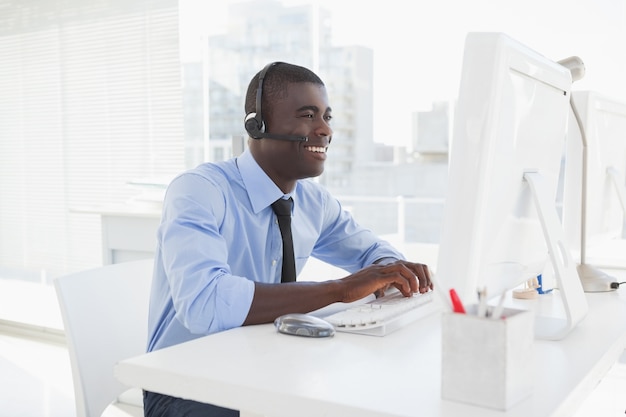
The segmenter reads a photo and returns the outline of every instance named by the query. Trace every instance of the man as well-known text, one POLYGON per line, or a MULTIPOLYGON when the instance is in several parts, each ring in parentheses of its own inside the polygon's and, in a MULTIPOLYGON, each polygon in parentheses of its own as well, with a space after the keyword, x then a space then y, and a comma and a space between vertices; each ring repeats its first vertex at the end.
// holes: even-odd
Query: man
MULTIPOLYGON (((148 350, 151 351, 238 326, 267 323, 286 313, 307 313, 336 302, 352 302, 373 294, 379 295, 392 285, 407 296, 433 288, 427 265, 405 261, 400 253, 357 223, 321 185, 309 179, 322 173, 333 132, 329 124, 332 117, 325 86, 319 77, 306 68, 285 63, 271 63, 253 77, 248 88, 246 99, 246 127, 250 136, 248 149, 240 156, 225 162, 204 164, 179 176, 170 183, 165 197, 162 221, 159 228, 153 287, 151 295, 148 350), (323 282, 290 282, 296 277, 283 277, 283 263, 287 267, 289 255, 284 255, 280 227, 271 204, 280 199, 292 199, 291 216, 296 272, 301 270, 310 255, 352 272, 345 278, 323 282)), ((146 416, 238 416, 238 411, 146 392, 143 397, 146 416)))

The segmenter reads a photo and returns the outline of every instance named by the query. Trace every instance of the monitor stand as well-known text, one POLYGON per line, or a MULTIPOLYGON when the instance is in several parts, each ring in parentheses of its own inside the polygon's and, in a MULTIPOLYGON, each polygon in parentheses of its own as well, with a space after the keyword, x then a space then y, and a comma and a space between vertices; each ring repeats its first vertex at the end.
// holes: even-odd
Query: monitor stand
POLYGON ((535 316, 535 335, 537 339, 558 340, 562 339, 583 320, 588 311, 588 304, 573 260, 565 241, 565 236, 553 200, 547 190, 545 180, 539 172, 526 172, 524 178, 530 187, 546 241, 555 275, 557 288, 562 300, 566 316, 562 318, 535 316))

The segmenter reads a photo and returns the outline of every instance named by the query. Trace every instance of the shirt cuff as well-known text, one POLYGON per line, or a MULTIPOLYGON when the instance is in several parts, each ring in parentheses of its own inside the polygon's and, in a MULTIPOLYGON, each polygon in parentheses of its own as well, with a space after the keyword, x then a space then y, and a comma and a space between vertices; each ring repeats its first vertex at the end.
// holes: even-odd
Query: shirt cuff
POLYGON ((391 264, 399 260, 400 259, 398 259, 391 257, 384 257, 375 261, 374 264, 382 265, 386 265, 391 264))

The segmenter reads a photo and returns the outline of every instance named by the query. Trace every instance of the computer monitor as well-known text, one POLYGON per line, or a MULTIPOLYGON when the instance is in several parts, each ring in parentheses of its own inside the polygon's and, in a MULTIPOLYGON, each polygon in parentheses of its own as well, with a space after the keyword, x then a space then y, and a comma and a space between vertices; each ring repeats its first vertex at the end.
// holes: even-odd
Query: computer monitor
POLYGON ((586 315, 587 305, 564 236, 556 205, 556 194, 567 128, 570 91, 572 80, 570 71, 502 33, 469 33, 466 39, 461 79, 449 159, 448 189, 446 198, 436 274, 438 282, 445 288, 454 288, 466 303, 475 303, 478 288, 486 288, 489 297, 496 297, 543 273, 552 266, 559 294, 563 298, 564 314, 560 317, 535 319, 537 338, 561 339, 586 315))
POLYGON ((618 280, 593 265, 597 261, 607 266, 622 266, 624 255, 623 233, 626 199, 626 103, 594 91, 576 91, 572 94, 563 185, 563 202, 562 217, 567 239, 572 246, 573 255, 579 261, 577 269, 585 292, 598 292, 615 290, 618 280))

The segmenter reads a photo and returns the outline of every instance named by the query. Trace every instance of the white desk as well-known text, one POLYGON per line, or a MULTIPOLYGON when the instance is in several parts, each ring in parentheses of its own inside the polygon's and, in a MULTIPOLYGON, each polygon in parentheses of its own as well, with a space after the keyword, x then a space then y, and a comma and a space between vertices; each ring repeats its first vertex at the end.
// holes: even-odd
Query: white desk
POLYGON ((156 245, 156 233, 161 219, 161 209, 156 204, 146 206, 130 204, 116 207, 87 208, 75 209, 76 212, 96 214, 101 216, 103 264, 110 264, 154 257, 156 245))
POLYGON ((153 258, 156 246, 156 233, 160 222, 161 212, 153 208, 153 210, 109 210, 101 212, 102 228, 103 264, 109 264, 118 263, 141 259, 153 258))
POLYGON ((242 327, 123 361, 114 368, 117 378, 126 384, 154 391, 275 417, 311 416, 364 417, 454 416, 473 417, 507 416, 532 417, 571 415, 619 357, 626 345, 626 288, 616 292, 588 295, 590 311, 588 316, 565 340, 557 342, 535 341, 536 362, 527 364, 535 369, 536 383, 533 395, 505 412, 445 401, 440 399, 441 367, 440 315, 435 315, 381 338, 377 337, 340 333, 329 339, 310 339, 278 334, 272 325, 242 327))

